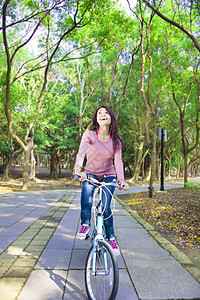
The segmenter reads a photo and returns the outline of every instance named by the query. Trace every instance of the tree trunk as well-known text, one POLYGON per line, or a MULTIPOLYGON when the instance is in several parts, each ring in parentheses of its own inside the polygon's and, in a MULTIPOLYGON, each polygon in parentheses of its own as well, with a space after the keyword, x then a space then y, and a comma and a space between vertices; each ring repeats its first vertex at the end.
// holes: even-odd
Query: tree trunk
POLYGON ((187 152, 185 152, 184 155, 184 187, 186 187, 188 173, 187 158, 187 152))
POLYGON ((151 165, 150 165, 146 172, 145 176, 145 180, 148 181, 150 180, 151 176, 151 165))
POLYGON ((134 168, 133 175, 130 181, 131 182, 133 182, 138 179, 140 173, 142 160, 142 156, 144 144, 144 140, 143 138, 140 142, 140 145, 138 149, 137 154, 135 158, 136 159, 134 164, 134 168))
POLYGON ((56 155, 57 154, 53 153, 51 155, 51 160, 50 171, 51 169, 50 175, 52 179, 56 179, 58 178, 57 171, 56 155))
POLYGON ((60 162, 58 163, 59 169, 59 178, 63 177, 62 176, 61 167, 61 163, 60 162))
POLYGON ((5 169, 3 174, 2 179, 5 181, 9 179, 12 166, 13 162, 18 156, 20 154, 23 152, 23 149, 18 149, 18 150, 11 153, 10 157, 5 169))
POLYGON ((195 177, 199 177, 200 173, 200 163, 196 165, 195 170, 195 177))
POLYGON ((130 166, 128 162, 127 161, 126 165, 128 169, 130 177, 131 175, 132 177, 132 171, 130 166))
POLYGON ((168 166, 168 178, 170 181, 171 177, 171 159, 169 159, 168 162, 169 163, 168 166))
POLYGON ((156 176, 156 145, 157 129, 157 114, 153 114, 153 142, 151 154, 151 174, 149 186, 154 188, 156 176))
POLYGON ((30 153, 30 160, 31 164, 30 165, 30 174, 29 178, 33 180, 37 179, 36 178, 36 176, 35 173, 36 175, 35 169, 36 161, 34 155, 34 153, 33 148, 30 153))
POLYGON ((30 148, 28 147, 26 147, 26 150, 24 152, 24 156, 23 171, 23 188, 21 189, 25 190, 28 190, 28 186, 29 170, 29 164, 30 152, 30 148))
POLYGON ((157 163, 155 164, 157 164, 156 169, 157 174, 157 178, 160 178, 161 174, 160 161, 161 160, 157 159, 157 163))
POLYGON ((37 165, 39 168, 40 164, 40 157, 38 152, 37 154, 37 165))
POLYGON ((142 161, 142 177, 144 180, 145 176, 145 169, 144 158, 142 161))
POLYGON ((176 178, 177 180, 179 176, 180 166, 177 166, 176 173, 176 178))
POLYGON ((145 158, 149 152, 149 149, 147 149, 144 154, 141 161, 142 176, 143 179, 145 179, 145 158))
MULTIPOLYGON (((33 180, 35 180, 36 176, 35 175, 35 170, 36 160, 34 156, 34 150, 33 152, 34 146, 34 136, 32 136, 31 139, 31 147, 30 156, 31 160, 30 163, 31 161, 30 168, 30 174, 29 178, 33 180)), ((34 128, 32 128, 32 134, 34 134, 34 128)))

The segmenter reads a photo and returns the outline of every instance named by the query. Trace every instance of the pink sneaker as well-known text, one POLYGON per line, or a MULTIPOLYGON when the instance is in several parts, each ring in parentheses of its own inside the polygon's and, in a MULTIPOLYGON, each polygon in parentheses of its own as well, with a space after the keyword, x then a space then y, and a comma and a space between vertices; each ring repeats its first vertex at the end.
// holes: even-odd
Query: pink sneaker
POLYGON ((117 256, 121 253, 120 252, 119 248, 114 237, 110 239, 109 242, 116 256, 117 256))
POLYGON ((89 225, 85 224, 83 224, 80 230, 77 234, 76 236, 77 238, 82 240, 85 239, 89 231, 89 225))

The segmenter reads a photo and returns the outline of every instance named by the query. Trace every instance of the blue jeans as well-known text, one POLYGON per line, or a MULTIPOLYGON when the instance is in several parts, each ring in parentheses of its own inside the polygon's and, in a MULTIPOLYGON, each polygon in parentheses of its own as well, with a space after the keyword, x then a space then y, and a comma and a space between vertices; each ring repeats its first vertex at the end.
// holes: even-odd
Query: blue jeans
MULTIPOLYGON (((110 239, 110 238, 114 237, 114 233, 113 218, 110 206, 112 198, 115 188, 116 187, 111 185, 106 188, 104 187, 103 186, 102 197, 102 201, 104 212, 104 219, 105 217, 104 223, 106 234, 106 238, 110 239), (107 191, 107 188, 110 190, 111 194, 107 191)), ((92 203, 93 195, 95 187, 95 186, 91 184, 86 181, 83 181, 82 185, 81 200, 81 225, 86 224, 90 226, 92 203)), ((116 179, 116 177, 112 176, 108 177, 107 177, 102 181, 107 182, 112 182, 113 179, 116 179)), ((95 175, 89 174, 92 178, 98 179, 95 175)))

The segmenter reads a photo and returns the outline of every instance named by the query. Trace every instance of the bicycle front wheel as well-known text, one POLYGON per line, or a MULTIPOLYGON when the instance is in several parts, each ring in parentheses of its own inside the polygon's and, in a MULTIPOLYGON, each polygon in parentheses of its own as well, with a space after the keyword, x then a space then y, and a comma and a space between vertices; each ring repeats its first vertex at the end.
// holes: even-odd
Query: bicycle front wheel
POLYGON ((115 299, 118 290, 119 280, 119 273, 117 261, 112 249, 110 245, 105 241, 98 241, 97 249, 95 253, 93 250, 93 245, 90 249, 86 260, 85 271, 85 282, 87 294, 89 299, 96 300, 100 300, 115 299))

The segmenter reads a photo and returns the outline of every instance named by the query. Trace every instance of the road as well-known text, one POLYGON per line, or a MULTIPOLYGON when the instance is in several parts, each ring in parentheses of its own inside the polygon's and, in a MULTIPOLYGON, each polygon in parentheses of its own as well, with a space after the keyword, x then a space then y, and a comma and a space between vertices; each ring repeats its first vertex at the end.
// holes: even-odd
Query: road
MULTIPOLYGON (((123 194, 136 193, 141 192, 148 191, 148 188, 149 184, 147 183, 139 183, 135 184, 132 184, 130 185, 130 189, 127 191, 119 191, 117 188, 115 191, 115 195, 123 194)), ((183 180, 177 180, 175 181, 171 180, 173 181, 168 181, 164 183, 164 189, 167 190, 173 188, 175 188, 184 187, 184 183, 183 180)), ((188 180, 188 182, 196 183, 200 183, 200 177, 196 177, 198 178, 193 178, 188 180)), ((160 190, 160 183, 156 183, 155 186, 155 190, 160 190)))

